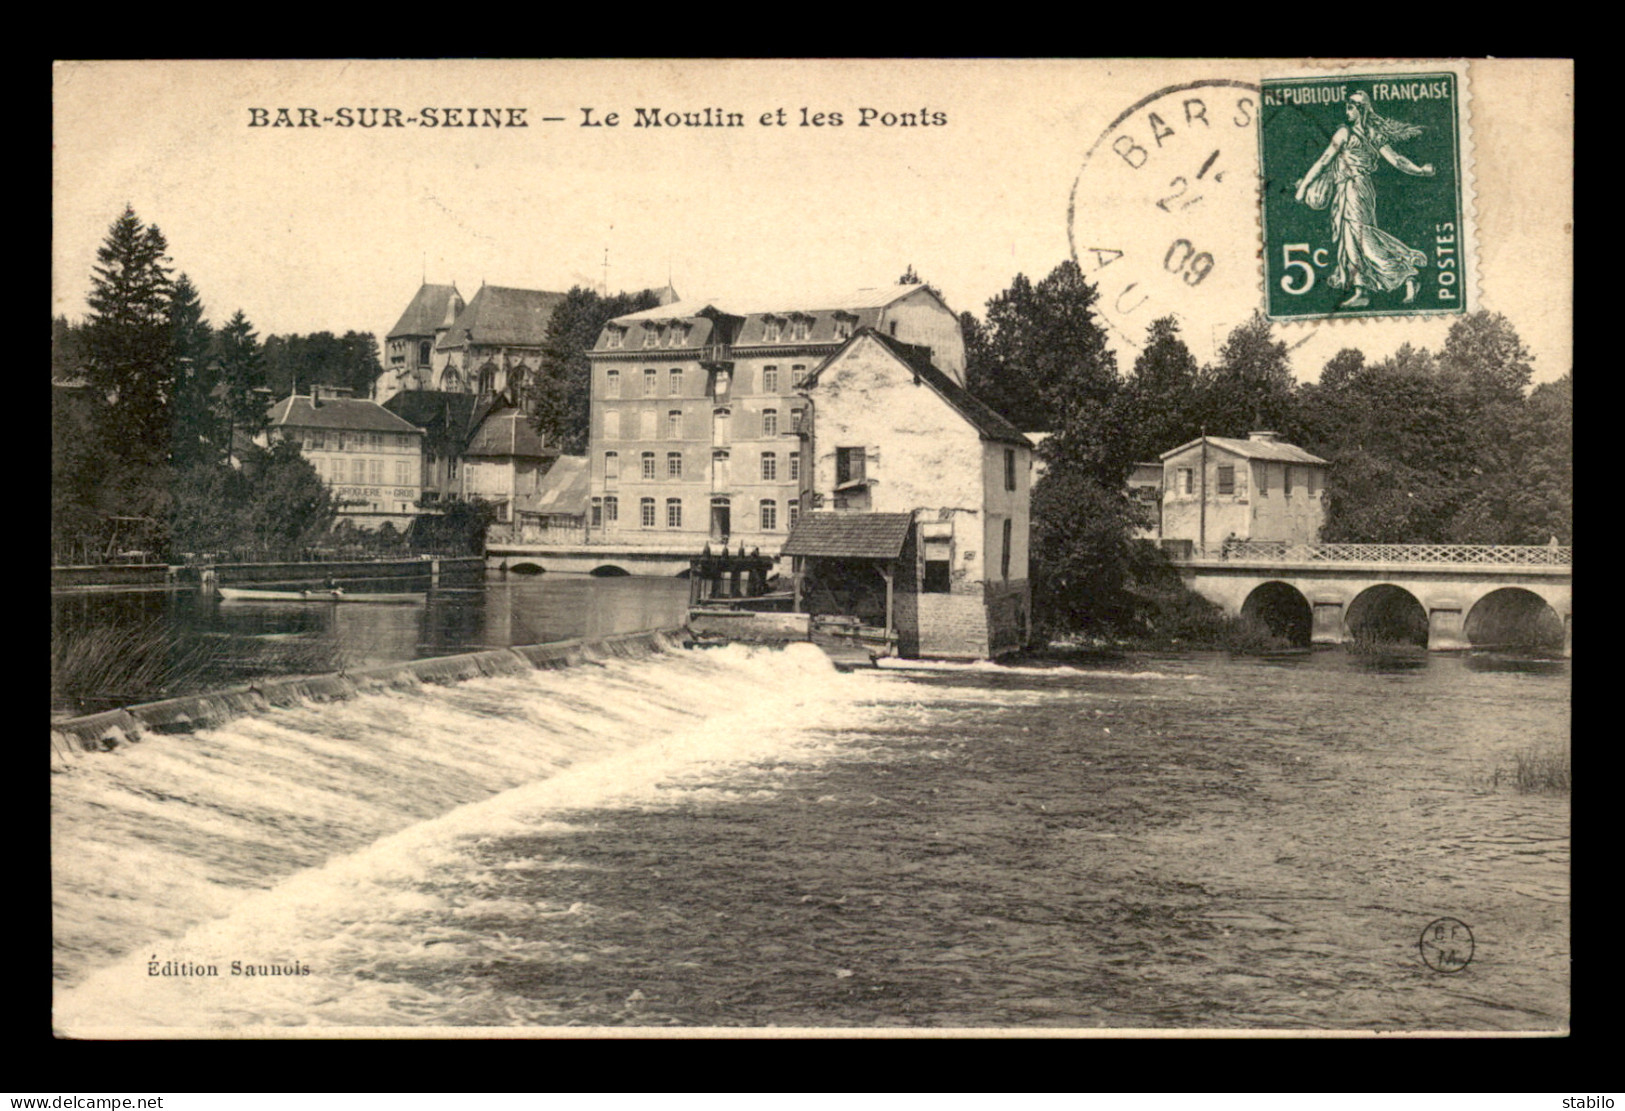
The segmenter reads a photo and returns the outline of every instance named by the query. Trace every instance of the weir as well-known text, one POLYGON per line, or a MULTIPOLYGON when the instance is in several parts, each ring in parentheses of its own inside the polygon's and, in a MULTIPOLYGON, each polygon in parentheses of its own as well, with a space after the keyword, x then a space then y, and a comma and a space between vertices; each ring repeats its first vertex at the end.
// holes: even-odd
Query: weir
POLYGON ((625 658, 648 655, 674 647, 683 630, 672 628, 588 639, 584 638, 422 659, 327 675, 284 678, 137 705, 51 723, 53 762, 65 758, 65 750, 108 751, 140 739, 143 733, 182 733, 218 726, 237 717, 295 705, 348 699, 370 691, 405 688, 425 683, 454 683, 469 679, 573 666, 608 657, 625 658))

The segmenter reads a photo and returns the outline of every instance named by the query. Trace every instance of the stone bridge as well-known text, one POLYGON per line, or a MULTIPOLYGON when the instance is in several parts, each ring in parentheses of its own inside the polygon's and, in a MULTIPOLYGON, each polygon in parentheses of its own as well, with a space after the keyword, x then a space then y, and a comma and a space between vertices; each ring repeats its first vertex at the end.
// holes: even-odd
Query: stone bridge
POLYGON ((489 569, 530 573, 539 572, 674 577, 688 573, 691 558, 699 553, 686 546, 635 546, 608 544, 562 543, 512 543, 494 542, 486 546, 486 564, 489 569))
POLYGON ((1298 643, 1339 643, 1365 635, 1424 641, 1430 650, 1450 650, 1481 646, 1531 646, 1571 650, 1572 600, 1572 548, 1553 546, 1317 544, 1297 545, 1251 541, 1171 560, 1189 588, 1220 605, 1227 614, 1251 616, 1298 643))

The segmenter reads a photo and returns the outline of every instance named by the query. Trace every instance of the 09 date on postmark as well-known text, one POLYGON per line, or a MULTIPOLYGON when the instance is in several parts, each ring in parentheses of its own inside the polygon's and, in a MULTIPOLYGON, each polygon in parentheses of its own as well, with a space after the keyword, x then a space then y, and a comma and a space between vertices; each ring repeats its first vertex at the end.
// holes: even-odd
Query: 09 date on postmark
POLYGON ((1260 88, 1259 128, 1265 304, 1271 320, 1466 313, 1475 291, 1471 201, 1471 152, 1465 67, 1437 65, 1334 71, 1263 78, 1260 88))

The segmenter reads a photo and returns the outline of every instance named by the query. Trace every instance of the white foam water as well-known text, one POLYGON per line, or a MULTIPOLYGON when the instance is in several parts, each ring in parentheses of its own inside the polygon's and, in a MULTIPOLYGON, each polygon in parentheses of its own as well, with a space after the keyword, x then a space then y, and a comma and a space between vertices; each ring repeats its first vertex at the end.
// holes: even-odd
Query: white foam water
MULTIPOLYGON (((811 645, 777 651, 729 648, 387 693, 245 718, 188 736, 154 737, 116 751, 76 756, 52 778, 57 1027, 83 1034, 138 1027, 233 1028, 264 1024, 394 1025, 457 1011, 459 1023, 511 1023, 511 999, 491 1013, 409 984, 369 979, 366 971, 410 954, 414 961, 456 962, 472 942, 444 923, 479 921, 484 945, 502 945, 501 920, 590 913, 589 907, 520 905, 486 898, 468 852, 490 838, 563 829, 556 816, 607 807, 666 806, 682 798, 739 795, 712 783, 719 768, 822 758, 867 721, 859 707, 905 684, 893 677, 844 677, 811 645), (425 914, 440 924, 425 935, 425 914)), ((568 861, 522 859, 503 867, 568 868, 568 861)), ((771 792, 771 777, 744 792, 771 792)))

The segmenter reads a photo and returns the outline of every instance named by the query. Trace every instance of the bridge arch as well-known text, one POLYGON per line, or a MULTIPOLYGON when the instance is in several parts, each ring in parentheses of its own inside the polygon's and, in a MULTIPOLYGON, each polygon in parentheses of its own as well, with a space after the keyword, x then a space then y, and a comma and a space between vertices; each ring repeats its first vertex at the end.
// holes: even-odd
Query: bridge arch
POLYGON ((1415 644, 1425 647, 1429 642, 1429 615, 1422 602, 1409 590, 1392 583, 1378 583, 1364 589, 1347 605, 1344 620, 1348 633, 1353 639, 1415 644))
POLYGON ((1505 587, 1488 592, 1477 600, 1465 617, 1464 634, 1469 644, 1475 647, 1501 647, 1561 649, 1565 646, 1565 626, 1563 617, 1539 593, 1520 587, 1505 587))
POLYGON ((526 575, 534 575, 543 573, 545 569, 539 564, 533 561, 522 561, 509 566, 508 570, 514 573, 526 575))
POLYGON ((1273 634, 1287 638, 1294 646, 1310 646, 1313 617, 1309 601, 1299 589, 1287 582, 1272 580, 1259 585, 1249 593, 1240 608, 1241 616, 1262 622, 1273 634))
POLYGON ((602 564, 592 569, 589 573, 595 577, 616 577, 629 576, 630 572, 623 568, 612 564, 602 564))

